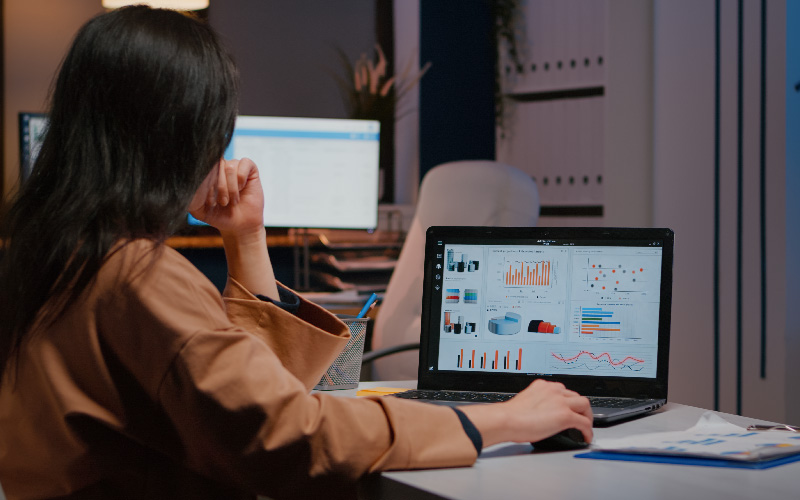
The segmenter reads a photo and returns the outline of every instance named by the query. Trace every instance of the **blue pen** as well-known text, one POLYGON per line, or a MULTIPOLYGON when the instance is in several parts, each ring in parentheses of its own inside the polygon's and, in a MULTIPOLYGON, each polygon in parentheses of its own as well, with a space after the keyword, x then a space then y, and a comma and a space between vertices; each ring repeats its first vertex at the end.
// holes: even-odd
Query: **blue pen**
POLYGON ((360 311, 356 317, 357 318, 363 318, 373 304, 377 298, 377 294, 376 293, 372 293, 370 297, 367 300, 361 311, 360 311))

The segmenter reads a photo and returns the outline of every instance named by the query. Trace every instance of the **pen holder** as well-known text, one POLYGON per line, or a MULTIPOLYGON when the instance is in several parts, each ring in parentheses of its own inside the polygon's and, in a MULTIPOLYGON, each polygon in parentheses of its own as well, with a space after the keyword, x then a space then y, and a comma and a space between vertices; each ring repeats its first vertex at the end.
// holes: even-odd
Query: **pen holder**
POLYGON ((348 326, 351 336, 346 346, 323 375, 315 390, 329 390, 352 389, 357 388, 359 383, 363 353, 370 318, 338 317, 348 326))

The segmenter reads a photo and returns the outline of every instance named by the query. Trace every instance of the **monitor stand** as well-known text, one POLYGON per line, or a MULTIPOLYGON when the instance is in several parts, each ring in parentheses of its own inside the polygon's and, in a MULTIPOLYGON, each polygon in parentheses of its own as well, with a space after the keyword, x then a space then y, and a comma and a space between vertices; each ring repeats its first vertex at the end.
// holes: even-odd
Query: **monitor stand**
POLYGON ((304 291, 310 291, 310 257, 308 228, 296 228, 292 230, 294 245, 294 278, 295 288, 304 291), (303 283, 300 282, 301 267, 300 260, 300 240, 302 239, 302 267, 303 283))

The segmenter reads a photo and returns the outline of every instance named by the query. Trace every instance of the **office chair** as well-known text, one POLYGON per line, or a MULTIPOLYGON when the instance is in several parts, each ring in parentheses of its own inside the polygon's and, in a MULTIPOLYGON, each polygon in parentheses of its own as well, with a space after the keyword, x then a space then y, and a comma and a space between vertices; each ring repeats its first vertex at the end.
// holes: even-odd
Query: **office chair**
POLYGON ((412 350, 415 343, 418 347, 421 324, 423 269, 426 229, 438 225, 515 226, 536 226, 539 214, 539 199, 537 185, 530 176, 515 167, 492 161, 475 160, 445 163, 432 168, 422 180, 414 216, 376 319, 371 346, 376 351, 368 358, 372 363, 372 379, 377 380, 408 380, 417 378, 418 352, 412 350), (395 353, 396 348, 402 345, 403 349, 395 353), (384 357, 384 353, 393 355, 384 357))

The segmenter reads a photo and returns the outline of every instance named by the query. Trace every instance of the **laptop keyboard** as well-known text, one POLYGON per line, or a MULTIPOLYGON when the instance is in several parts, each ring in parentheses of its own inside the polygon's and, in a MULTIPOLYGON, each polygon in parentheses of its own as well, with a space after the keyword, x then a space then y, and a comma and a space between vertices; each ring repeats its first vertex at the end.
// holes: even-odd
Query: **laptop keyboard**
MULTIPOLYGON (((476 392, 464 391, 423 390, 410 390, 404 392, 393 394, 394 397, 405 399, 464 402, 502 402, 510 399, 516 394, 510 393, 476 392)), ((625 408, 642 404, 642 400, 626 398, 602 397, 587 397, 593 407, 614 408, 625 408)))
POLYGON ((588 397, 589 400, 592 407, 601 408, 624 408, 641 405, 649 400, 647 400, 624 398, 604 397, 588 397))
POLYGON ((468 391, 448 391, 426 390, 411 390, 394 394, 393 396, 406 399, 466 402, 499 402, 506 401, 512 398, 515 394, 511 393, 472 392, 468 391))

